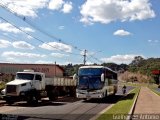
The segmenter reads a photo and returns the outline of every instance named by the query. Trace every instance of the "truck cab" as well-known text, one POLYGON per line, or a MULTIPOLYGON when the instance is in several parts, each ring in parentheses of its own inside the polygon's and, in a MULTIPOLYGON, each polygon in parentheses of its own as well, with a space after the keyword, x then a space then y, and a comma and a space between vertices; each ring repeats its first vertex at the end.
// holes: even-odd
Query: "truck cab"
MULTIPOLYGON (((4 95, 4 99, 5 99, 7 103, 13 103, 15 99, 16 102, 17 100, 17 99, 21 98, 28 99, 28 96, 31 97, 31 93, 32 93, 36 94, 33 96, 36 97, 38 96, 37 91, 41 91, 45 89, 45 74, 40 72, 35 72, 32 70, 25 70, 22 72, 17 72, 16 75, 15 79, 12 81, 7 83, 4 92, 5 90, 4 95)), ((31 99, 30 97, 29 99, 31 99)))
POLYGON ((36 72, 28 70, 24 70, 24 72, 17 72, 16 76, 16 80, 20 80, 21 81, 26 80, 27 82, 27 79, 29 83, 29 80, 32 88, 37 90, 41 90, 45 89, 45 74, 40 72, 36 72))

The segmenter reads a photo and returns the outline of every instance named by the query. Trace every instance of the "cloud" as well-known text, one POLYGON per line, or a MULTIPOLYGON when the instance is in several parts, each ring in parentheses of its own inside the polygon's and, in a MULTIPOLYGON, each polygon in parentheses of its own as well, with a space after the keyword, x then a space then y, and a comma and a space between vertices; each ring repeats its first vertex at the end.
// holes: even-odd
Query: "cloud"
MULTIPOLYGON (((89 56, 91 56, 97 53, 97 52, 90 52, 86 51, 86 55, 89 56)), ((85 51, 86 50, 82 50, 81 52, 80 50, 80 55, 84 55, 85 51)), ((101 51, 97 51, 99 52, 101 51)))
POLYGON ((0 39, 0 48, 6 48, 12 45, 14 48, 23 49, 34 49, 35 47, 28 43, 24 41, 19 41, 13 42, 13 43, 7 40, 0 39))
POLYGON ((124 55, 115 55, 107 58, 103 58, 100 60, 107 63, 108 62, 113 62, 119 64, 123 63, 128 64, 132 62, 133 59, 134 61, 135 56, 143 56, 145 58, 143 55, 138 55, 130 54, 126 55, 128 54, 124 55))
POLYGON ((34 32, 36 31, 28 27, 22 27, 20 28, 26 32, 34 32))
POLYGON ((3 33, 3 35, 8 36, 8 33, 3 33))
POLYGON ((39 9, 41 9, 46 7, 48 2, 48 0, 2 0, 2 3, 10 9, 15 12, 19 15, 26 16, 36 17, 37 15, 38 8, 39 9))
POLYGON ((47 61, 39 60, 34 62, 37 64, 53 64, 53 61, 47 61))
POLYGON ((63 4, 64 4, 64 1, 62 0, 51 0, 49 4, 48 8, 53 10, 57 10, 61 9, 63 4))
POLYGON ((66 27, 63 26, 59 26, 58 29, 62 30, 66 27))
MULTIPOLYGON (((0 30, 6 32, 17 33, 15 34, 20 33, 22 33, 22 31, 20 31, 20 30, 16 28, 12 25, 9 23, 4 22, 0 22, 0 30)), ((19 27, 26 32, 36 32, 34 30, 28 27, 19 27)))
POLYGON ((28 43, 24 41, 15 41, 17 42, 13 42, 13 46, 14 48, 23 49, 34 49, 35 47, 28 43))
POLYGON ((0 48, 6 48, 10 46, 11 44, 12 43, 6 40, 0 39, 0 48))
POLYGON ((34 37, 27 35, 28 40, 29 39, 32 39, 34 37))
POLYGON ((80 21, 86 24, 92 24, 95 22, 99 22, 105 24, 107 24, 111 22, 119 20, 122 21, 126 21, 143 20, 155 17, 155 13, 151 8, 152 4, 148 1, 150 0, 86 0, 86 1, 80 8, 81 17, 80 21))
MULTIPOLYGON (((61 65, 75 64, 83 64, 79 62, 75 62, 75 63, 72 61, 63 61, 65 62, 61 61, 62 62, 59 61, 57 62, 56 63, 56 64, 61 65)), ((55 62, 51 61, 39 60, 34 62, 37 64, 55 64, 55 62)))
POLYGON ((118 30, 113 33, 113 35, 122 36, 126 36, 131 35, 131 33, 122 29, 120 30, 118 30))
POLYGON ((27 16, 32 17, 33 17, 33 18, 38 16, 37 13, 38 15, 38 10, 42 9, 47 8, 51 10, 59 10, 65 13, 69 13, 72 9, 72 5, 71 3, 73 2, 64 2, 64 0, 2 0, 1 3, 3 5, 10 9, 10 10, 15 12, 15 13, 19 15, 29 17, 27 16))
POLYGON ((48 8, 52 10, 62 11, 64 13, 70 13, 73 7, 72 6, 72 2, 65 2, 62 0, 51 0, 49 3, 49 4, 48 8))
POLYGON ((13 62, 11 63, 16 62, 21 62, 19 60, 14 58, 9 57, 5 59, 8 61, 6 62, 13 62))
POLYGON ((51 53, 51 56, 59 58, 68 57, 69 55, 58 53, 51 53))
POLYGON ((22 32, 21 31, 10 24, 8 23, 1 23, 0 21, 0 30, 6 32, 18 33, 22 32))
POLYGON ((34 49, 35 47, 28 43, 24 41, 17 41, 12 43, 12 42, 6 40, 0 39, 0 48, 6 48, 12 45, 13 45, 14 48, 23 49, 34 49))
POLYGON ((70 13, 73 7, 72 6, 72 2, 66 2, 63 6, 62 12, 65 13, 70 13))
POLYGON ((148 40, 149 43, 159 43, 160 41, 158 40, 148 40))
POLYGON ((5 51, 7 52, 3 52, 1 56, 3 57, 12 58, 28 58, 26 59, 31 58, 43 58, 47 56, 45 55, 38 54, 23 52, 19 52, 9 51, 5 51))
POLYGON ((39 45, 39 47, 45 49, 50 50, 54 50, 68 52, 72 52, 72 47, 68 45, 62 43, 56 42, 51 42, 47 43, 43 43, 42 45, 39 45))

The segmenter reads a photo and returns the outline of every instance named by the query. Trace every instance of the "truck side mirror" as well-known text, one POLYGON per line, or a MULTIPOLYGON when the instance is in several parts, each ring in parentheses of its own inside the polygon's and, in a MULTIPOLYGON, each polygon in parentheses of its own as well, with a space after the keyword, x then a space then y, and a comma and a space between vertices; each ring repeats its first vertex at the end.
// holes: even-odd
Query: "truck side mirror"
POLYGON ((104 82, 105 78, 104 77, 104 73, 102 73, 101 76, 101 81, 104 82))
POLYGON ((73 76, 73 80, 75 80, 76 82, 77 78, 77 74, 74 74, 73 76))

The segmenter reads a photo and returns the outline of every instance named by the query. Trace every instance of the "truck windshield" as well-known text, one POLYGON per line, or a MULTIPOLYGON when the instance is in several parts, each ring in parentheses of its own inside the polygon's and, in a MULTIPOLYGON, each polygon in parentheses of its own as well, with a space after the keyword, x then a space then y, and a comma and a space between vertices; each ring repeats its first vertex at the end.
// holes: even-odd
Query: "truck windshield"
POLYGON ((77 89, 86 90, 95 90, 102 89, 103 84, 100 79, 100 76, 79 76, 79 82, 77 87, 79 88, 77 89))
POLYGON ((34 78, 34 74, 26 73, 17 73, 16 78, 16 79, 29 80, 33 80, 34 78))
POLYGON ((78 74, 79 76, 90 75, 95 75, 98 76, 96 75, 100 76, 101 75, 103 71, 102 72, 102 68, 83 68, 81 69, 80 69, 78 74))

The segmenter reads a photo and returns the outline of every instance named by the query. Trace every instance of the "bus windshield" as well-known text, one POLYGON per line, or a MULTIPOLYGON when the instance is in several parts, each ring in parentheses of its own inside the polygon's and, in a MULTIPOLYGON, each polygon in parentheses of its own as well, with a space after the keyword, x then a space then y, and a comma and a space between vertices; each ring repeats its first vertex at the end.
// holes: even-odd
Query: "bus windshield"
POLYGON ((97 90, 102 88, 102 84, 103 84, 100 79, 100 77, 94 76, 80 76, 79 78, 78 89, 87 90, 87 89, 92 90, 97 90))
POLYGON ((27 80, 33 80, 34 78, 34 74, 26 73, 17 73, 16 78, 16 79, 27 80))
POLYGON ((80 76, 84 76, 87 75, 85 76, 90 75, 100 76, 102 73, 102 68, 82 68, 81 70, 80 68, 78 75, 80 76))

